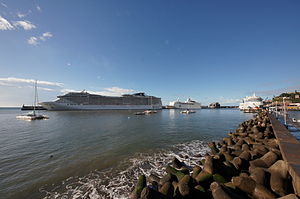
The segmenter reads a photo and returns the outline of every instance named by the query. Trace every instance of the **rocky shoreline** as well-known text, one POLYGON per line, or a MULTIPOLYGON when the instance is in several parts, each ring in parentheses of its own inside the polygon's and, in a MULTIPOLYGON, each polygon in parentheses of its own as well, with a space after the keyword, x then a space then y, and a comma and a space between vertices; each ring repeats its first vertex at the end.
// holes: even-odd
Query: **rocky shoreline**
POLYGON ((138 179, 135 187, 130 196, 131 199, 170 199, 191 198, 238 199, 245 199, 249 198, 260 199, 271 199, 275 198, 288 199, 297 199, 293 189, 291 176, 289 175, 287 165, 282 159, 277 140, 274 135, 272 126, 266 112, 260 112, 252 119, 241 123, 236 131, 228 134, 229 136, 218 142, 211 142, 207 144, 211 150, 211 154, 206 154, 197 166, 191 167, 187 165, 175 158, 165 169, 166 173, 162 178, 152 174, 149 176, 141 175, 138 179))

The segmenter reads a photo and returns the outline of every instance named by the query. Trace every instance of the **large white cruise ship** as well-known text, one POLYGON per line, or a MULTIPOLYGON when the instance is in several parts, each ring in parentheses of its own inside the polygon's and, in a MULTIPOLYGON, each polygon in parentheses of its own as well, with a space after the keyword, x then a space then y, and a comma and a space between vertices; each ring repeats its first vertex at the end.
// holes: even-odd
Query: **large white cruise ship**
POLYGON ((119 97, 109 96, 105 96, 92 94, 82 91, 84 92, 71 92, 61 96, 58 96, 58 100, 51 102, 45 102, 39 103, 48 110, 129 110, 133 109, 137 110, 156 109, 161 109, 162 107, 161 99, 153 96, 148 96, 143 93, 127 94, 123 95, 119 97))
POLYGON ((244 98, 243 97, 243 101, 244 102, 240 103, 239 108, 241 110, 250 109, 261 108, 263 105, 263 99, 260 97, 255 95, 255 92, 252 96, 248 96, 244 98))
POLYGON ((175 101, 169 103, 169 106, 174 107, 176 109, 201 109, 201 103, 195 102, 197 101, 194 101, 189 98, 188 100, 184 102, 180 102, 179 100, 175 101))

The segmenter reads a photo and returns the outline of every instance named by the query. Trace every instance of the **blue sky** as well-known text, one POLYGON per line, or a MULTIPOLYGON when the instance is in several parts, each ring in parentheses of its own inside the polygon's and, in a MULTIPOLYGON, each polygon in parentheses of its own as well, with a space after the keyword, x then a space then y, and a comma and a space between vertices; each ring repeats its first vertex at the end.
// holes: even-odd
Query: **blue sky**
POLYGON ((216 101, 222 104, 237 104, 240 99, 255 92, 265 98, 284 91, 300 90, 300 1, 254 0, 201 1, 195 0, 186 1, 180 0, 118 0, 36 0, 32 1, 0 0, 0 106, 18 106, 24 104, 31 104, 33 99, 33 79, 39 79, 39 101, 55 100, 56 96, 71 90, 79 91, 85 89, 99 94, 116 95, 138 91, 161 97, 164 104, 177 99, 184 100, 189 97, 205 104, 216 101))

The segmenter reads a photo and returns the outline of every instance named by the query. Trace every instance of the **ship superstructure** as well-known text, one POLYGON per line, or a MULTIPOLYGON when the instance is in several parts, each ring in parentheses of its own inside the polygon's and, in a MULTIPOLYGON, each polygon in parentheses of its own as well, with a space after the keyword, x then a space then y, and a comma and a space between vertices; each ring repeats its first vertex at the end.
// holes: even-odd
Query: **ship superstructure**
POLYGON ((170 104, 168 105, 176 109, 201 109, 201 103, 195 102, 197 101, 191 100, 190 98, 184 102, 180 102, 179 100, 168 103, 170 104))
POLYGON ((252 96, 248 96, 244 98, 243 97, 243 101, 244 102, 240 103, 239 108, 240 110, 253 109, 261 108, 263 105, 263 99, 260 97, 255 95, 255 92, 252 96))
POLYGON ((137 110, 138 109, 142 110, 151 109, 161 109, 162 107, 161 98, 156 97, 152 96, 148 96, 144 93, 126 94, 118 97, 112 96, 105 96, 93 94, 84 91, 82 92, 71 92, 61 96, 58 96, 58 100, 51 102, 44 102, 40 103, 41 105, 49 110, 128 110, 133 109, 137 110))

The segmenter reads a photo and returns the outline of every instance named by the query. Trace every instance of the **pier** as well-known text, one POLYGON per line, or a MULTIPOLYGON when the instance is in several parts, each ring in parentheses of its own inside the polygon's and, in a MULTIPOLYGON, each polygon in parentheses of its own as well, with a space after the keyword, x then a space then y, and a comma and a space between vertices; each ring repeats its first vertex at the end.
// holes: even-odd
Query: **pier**
POLYGON ((282 156, 285 162, 287 163, 288 167, 289 174, 290 174, 293 180, 293 185, 295 193, 299 196, 300 196, 300 148, 300 142, 287 130, 285 126, 278 121, 272 114, 269 114, 269 116, 273 129, 275 135, 278 141, 278 145, 279 145, 282 156))

